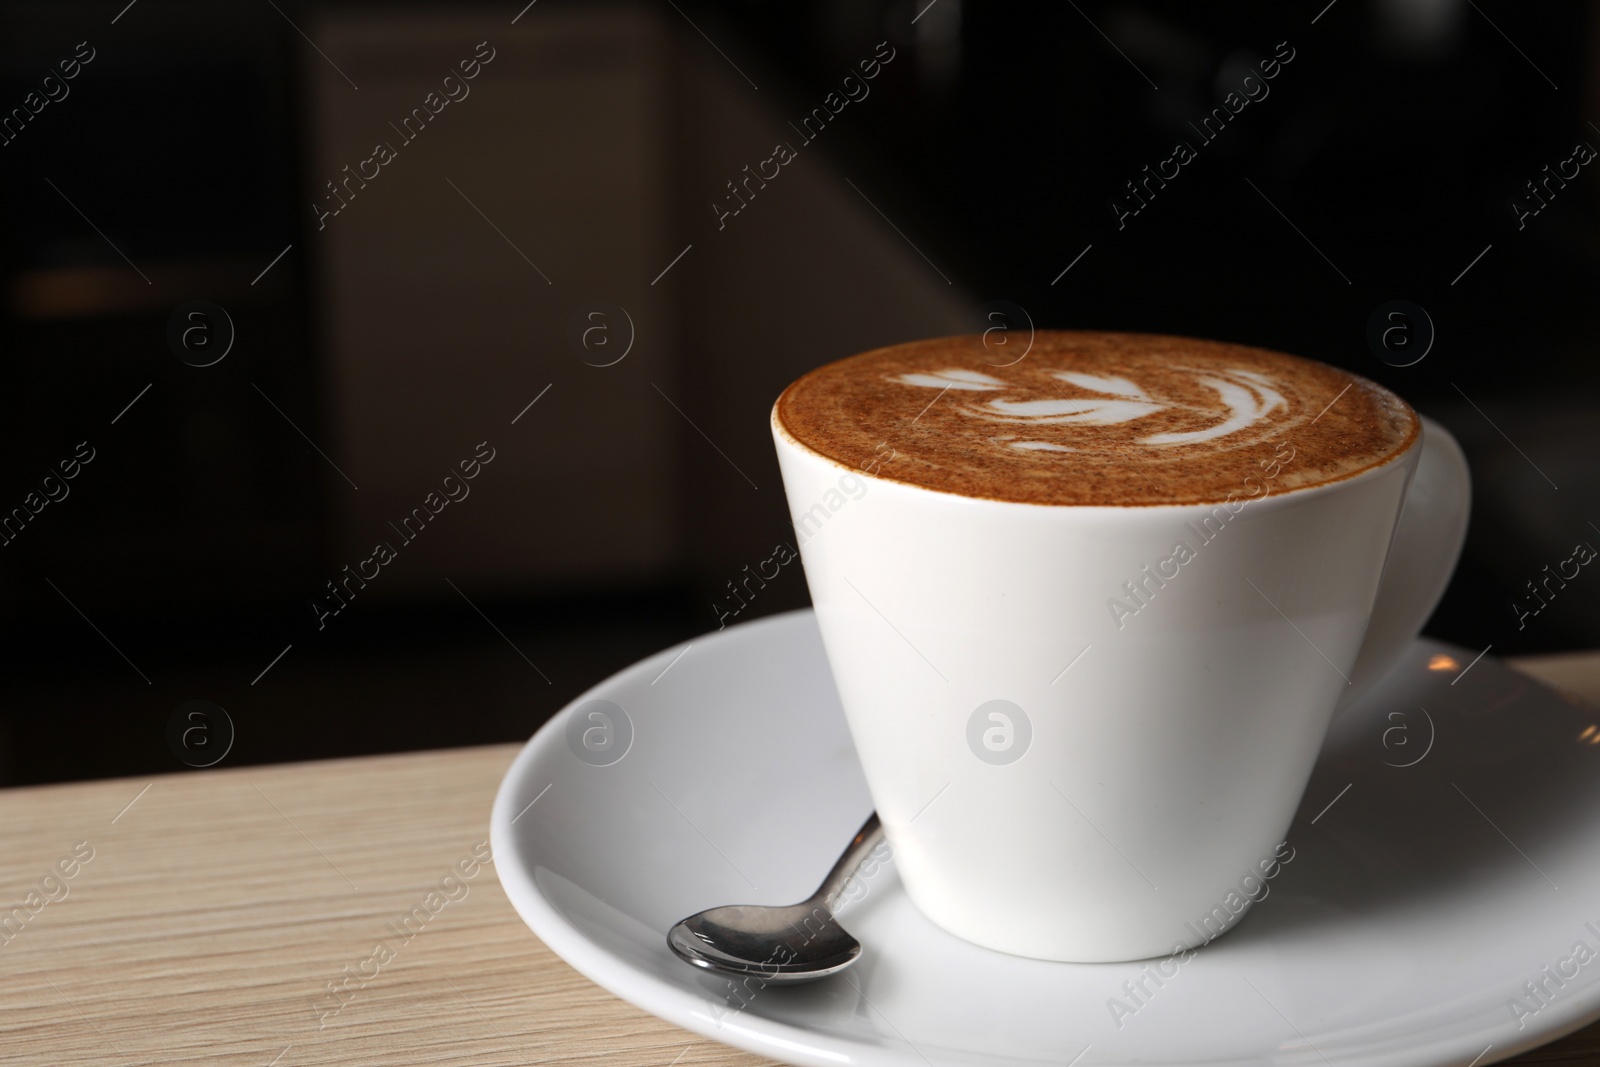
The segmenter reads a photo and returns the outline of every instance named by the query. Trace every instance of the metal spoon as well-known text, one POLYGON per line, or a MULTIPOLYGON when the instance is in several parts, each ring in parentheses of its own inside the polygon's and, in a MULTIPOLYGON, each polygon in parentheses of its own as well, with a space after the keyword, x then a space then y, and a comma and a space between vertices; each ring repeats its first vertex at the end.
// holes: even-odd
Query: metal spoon
POLYGON ((830 976, 850 966, 861 953, 861 944, 841 927, 832 915, 833 903, 857 868, 884 837, 877 813, 870 815, 815 893, 808 900, 789 906, 731 905, 702 911, 675 924, 666 938, 673 952, 690 965, 732 976, 759 975, 766 983, 795 984, 830 976))

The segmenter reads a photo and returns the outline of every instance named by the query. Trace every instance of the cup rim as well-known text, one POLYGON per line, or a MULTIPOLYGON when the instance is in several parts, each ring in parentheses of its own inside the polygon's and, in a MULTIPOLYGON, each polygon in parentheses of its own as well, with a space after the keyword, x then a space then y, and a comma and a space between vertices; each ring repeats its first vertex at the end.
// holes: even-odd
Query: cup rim
POLYGON ((1427 432, 1444 433, 1443 427, 1408 404, 1417 421, 1417 430, 1405 446, 1376 464, 1340 478, 1260 496, 1227 497, 1211 501, 1108 504, 1043 503, 973 496, 896 479, 850 467, 800 441, 781 421, 778 402, 774 401, 769 417, 775 443, 780 448, 786 445, 802 455, 878 484, 976 506, 1034 509, 1057 514, 1098 512, 1107 514, 1156 513, 1163 511, 1210 510, 1236 503, 1257 508, 1262 505, 1284 506, 1316 496, 1344 490, 1381 476, 1418 454, 1427 432))

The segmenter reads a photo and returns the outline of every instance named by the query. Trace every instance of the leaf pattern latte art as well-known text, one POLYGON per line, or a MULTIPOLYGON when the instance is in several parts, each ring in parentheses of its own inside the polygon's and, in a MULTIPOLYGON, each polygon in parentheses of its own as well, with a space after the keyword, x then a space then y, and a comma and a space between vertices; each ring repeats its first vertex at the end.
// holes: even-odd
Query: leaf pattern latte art
MULTIPOLYGON (((1169 411, 1184 410, 1207 422, 1199 428, 1152 433, 1135 439, 1133 443, 1157 449, 1215 441, 1262 426, 1276 413, 1289 411, 1288 400, 1263 373, 1242 369, 1183 371, 1217 395, 1217 403, 1209 407, 1159 400, 1130 378, 1073 371, 1056 371, 1049 376, 1064 383, 1059 396, 1039 398, 1000 395, 980 402, 970 398, 960 409, 969 416, 1020 427, 1052 425, 1102 427, 1128 423, 1169 411)), ((888 379, 908 386, 964 393, 1016 393, 1020 388, 992 375, 968 370, 950 369, 932 373, 906 373, 888 379)), ((1003 437, 994 439, 1012 448, 1030 451, 1068 452, 1077 450, 1060 442, 1003 437)))

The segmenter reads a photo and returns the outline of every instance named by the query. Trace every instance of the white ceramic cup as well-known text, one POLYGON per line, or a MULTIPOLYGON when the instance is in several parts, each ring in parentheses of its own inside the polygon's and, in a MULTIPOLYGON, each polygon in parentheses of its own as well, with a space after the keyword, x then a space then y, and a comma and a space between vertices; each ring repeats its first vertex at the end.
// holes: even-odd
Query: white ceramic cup
MULTIPOLYGON (((1377 467, 1336 482, 1221 505, 1069 506, 999 502, 910 486, 825 457, 793 439, 773 410, 773 434, 811 596, 854 743, 908 896, 934 923, 971 942, 1021 956, 1080 962, 1123 961, 1170 954, 1230 929, 1286 857, 1283 844, 1334 711, 1385 672, 1418 632, 1442 594, 1464 540, 1470 492, 1466 460, 1450 434, 1429 420, 1411 447, 1377 467)), ((891 473, 893 441, 861 466, 891 473)))

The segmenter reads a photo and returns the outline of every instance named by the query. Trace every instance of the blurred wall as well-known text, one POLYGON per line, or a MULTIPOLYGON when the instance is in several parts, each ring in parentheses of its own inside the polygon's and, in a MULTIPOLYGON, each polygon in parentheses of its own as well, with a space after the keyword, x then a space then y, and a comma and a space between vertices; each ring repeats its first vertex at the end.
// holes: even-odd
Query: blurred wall
MULTIPOLYGON (((729 464, 712 461, 707 475, 686 488, 697 568, 711 573, 718 596, 743 565, 768 558, 779 537, 794 543, 769 432, 770 407, 787 383, 822 363, 901 340, 981 329, 973 296, 938 272, 899 230, 919 234, 893 183, 858 159, 844 166, 835 129, 825 128, 808 143, 793 126, 832 86, 780 95, 771 83, 756 92, 727 64, 686 59, 679 63, 681 171, 676 200, 689 213, 683 225, 695 244, 679 284, 686 361, 683 387, 694 419, 757 485, 748 484, 729 464), (745 166, 755 169, 780 143, 794 147, 796 155, 765 188, 744 185, 745 166), (747 205, 725 219, 712 206, 728 207, 728 181, 736 181, 747 205)), ((786 607, 808 603, 798 571, 770 594, 786 607)), ((681 51, 704 51, 690 36, 679 36, 681 51)), ((690 432, 688 447, 709 454, 709 446, 690 432)), ((880 103, 870 94, 854 106, 864 110, 880 103)))
MULTIPOLYGON (((784 385, 812 366, 879 344, 969 327, 971 301, 926 261, 839 173, 823 137, 806 146, 769 92, 765 98, 725 64, 705 61, 705 43, 644 5, 534 8, 512 28, 499 8, 418 14, 379 10, 322 15, 311 32, 331 60, 306 65, 313 128, 303 184, 312 213, 330 458, 318 473, 332 510, 333 567, 354 566, 385 538, 408 559, 358 594, 378 598, 451 595, 443 580, 502 597, 576 586, 658 580, 692 571, 715 588, 720 569, 764 558, 788 528, 767 425, 768 406, 784 385), (410 543, 395 531, 448 471, 486 439, 498 457, 410 543), (719 219, 710 204, 779 142, 797 143, 798 157, 735 218, 719 219), (470 79, 442 80, 476 54, 494 56, 470 79), (393 147, 390 162, 365 164, 377 141, 393 147)), ((798 574, 786 599, 804 602, 798 574)))
POLYGON ((372 596, 451 595, 441 579, 506 595, 595 582, 613 585, 660 577, 678 562, 676 415, 650 386, 677 376, 676 307, 669 290, 649 283, 674 252, 666 201, 676 154, 668 139, 670 42, 655 20, 630 7, 543 10, 512 28, 499 8, 421 14, 378 9, 319 17, 312 31, 333 62, 308 65, 312 143, 306 170, 306 201, 334 211, 315 233, 331 450, 358 490, 329 468, 322 472, 332 511, 334 563, 354 562, 384 540, 413 558, 372 584, 372 596), (495 457, 473 481, 442 482, 484 440, 495 457), (404 524, 432 491, 438 517, 404 524), (357 91, 334 66, 361 77, 357 91))

